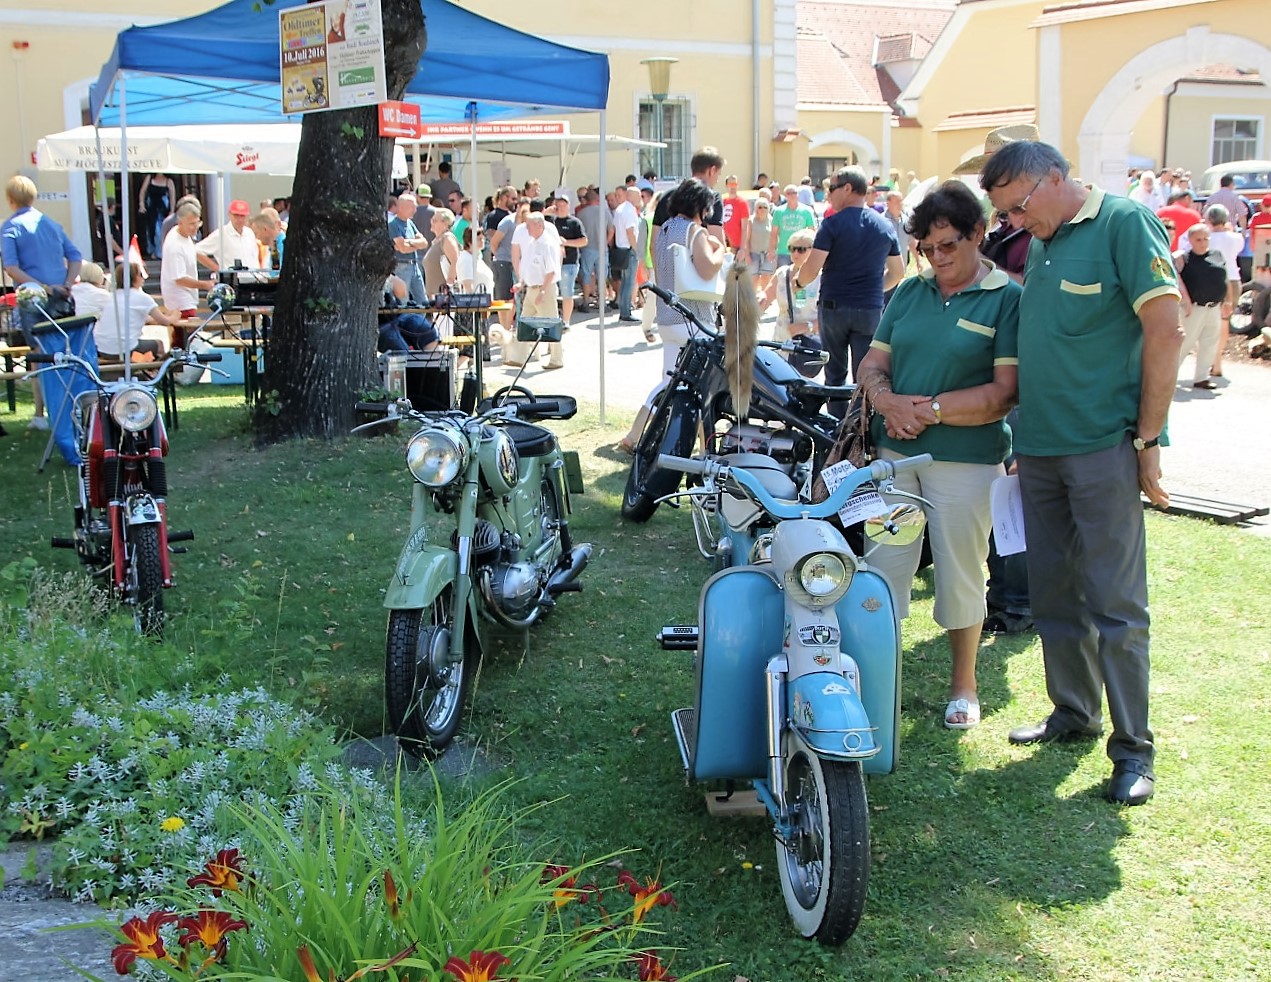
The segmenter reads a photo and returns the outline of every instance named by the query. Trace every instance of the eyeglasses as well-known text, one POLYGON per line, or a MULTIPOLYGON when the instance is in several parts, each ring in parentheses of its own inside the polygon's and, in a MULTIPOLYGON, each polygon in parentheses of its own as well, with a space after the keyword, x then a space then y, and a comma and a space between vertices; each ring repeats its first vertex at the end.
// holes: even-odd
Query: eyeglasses
POLYGON ((924 246, 919 246, 919 252, 928 259, 932 259, 937 252, 942 255, 951 255, 966 237, 960 233, 956 238, 947 241, 924 246))
POLYGON ((1007 209, 1008 214, 1020 215, 1024 214, 1031 199, 1040 185, 1045 180, 1045 175, 1034 184, 1028 195, 1017 206, 1007 209))
POLYGON ((801 246, 797 247, 790 247, 788 251, 792 254, 800 254, 809 252, 811 247, 805 246, 801 246))
POLYGON ((832 192, 849 186, 849 182, 842 182, 844 183, 835 184, 831 183, 828 187, 828 191, 832 192))

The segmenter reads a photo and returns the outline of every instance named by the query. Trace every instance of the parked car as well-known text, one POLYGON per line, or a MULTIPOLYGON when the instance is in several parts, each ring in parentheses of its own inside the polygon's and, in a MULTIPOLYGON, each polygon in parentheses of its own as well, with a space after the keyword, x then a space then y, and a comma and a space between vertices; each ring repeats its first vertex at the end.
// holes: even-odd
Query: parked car
POLYGON ((1220 164, 1206 170, 1197 185, 1195 194, 1199 198, 1205 198, 1219 189, 1221 178, 1229 174, 1234 178, 1233 191, 1245 198, 1259 199, 1264 195, 1271 192, 1271 160, 1244 160, 1220 164))

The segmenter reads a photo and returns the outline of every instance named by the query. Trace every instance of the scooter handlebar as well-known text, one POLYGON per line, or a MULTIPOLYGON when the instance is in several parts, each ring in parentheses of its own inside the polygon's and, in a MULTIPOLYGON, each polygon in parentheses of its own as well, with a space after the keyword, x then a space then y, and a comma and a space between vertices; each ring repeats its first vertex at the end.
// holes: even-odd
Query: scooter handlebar
POLYGON ((713 337, 719 334, 713 327, 704 324, 685 304, 679 296, 651 282, 640 285, 640 289, 651 292, 687 320, 691 322, 694 327, 713 337))
POLYGON ((860 486, 869 482, 886 480, 903 471, 924 468, 932 462, 931 454, 922 454, 893 461, 877 459, 866 468, 859 468, 847 476, 833 493, 823 501, 815 504, 775 499, 745 468, 725 465, 721 461, 684 458, 662 454, 657 459, 657 466, 685 473, 717 477, 723 474, 730 478, 770 514, 779 519, 808 518, 826 518, 838 512, 860 486))

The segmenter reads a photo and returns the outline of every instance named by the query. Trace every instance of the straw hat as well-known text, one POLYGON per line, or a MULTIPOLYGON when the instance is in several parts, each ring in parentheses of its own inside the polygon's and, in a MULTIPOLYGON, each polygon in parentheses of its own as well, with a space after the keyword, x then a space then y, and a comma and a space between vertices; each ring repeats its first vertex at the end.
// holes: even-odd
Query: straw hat
POLYGON ((981 173, 989 158, 998 150, 1010 143, 1020 141, 1040 141, 1040 135, 1038 127, 1032 124, 1018 124, 991 130, 985 139, 984 151, 959 164, 953 171, 954 175, 977 174, 981 173))

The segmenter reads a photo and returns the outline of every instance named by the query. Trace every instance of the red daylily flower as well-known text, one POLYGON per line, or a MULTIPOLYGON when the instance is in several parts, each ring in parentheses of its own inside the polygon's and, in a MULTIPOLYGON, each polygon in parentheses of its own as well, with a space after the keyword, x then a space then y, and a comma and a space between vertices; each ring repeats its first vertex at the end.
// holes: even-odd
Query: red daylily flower
POLYGON ((226 935, 231 931, 248 929, 248 924, 242 920, 235 919, 226 911, 202 909, 195 915, 182 918, 178 923, 178 927, 185 932, 178 939, 179 944, 186 947, 196 940, 209 951, 211 960, 218 960, 225 955, 227 944, 226 935))
POLYGON ((660 883, 648 877, 642 885, 630 872, 624 871, 618 876, 618 885, 626 888, 635 899, 635 906, 633 916, 633 923, 638 924, 653 906, 676 906, 676 902, 670 891, 664 890, 660 883))
POLYGON ((145 918, 133 917, 121 926, 121 931, 130 941, 116 946, 112 952, 112 960, 117 974, 126 975, 137 958, 152 960, 169 959, 160 932, 161 926, 177 921, 176 913, 156 910, 145 918))
POLYGON ((220 850, 214 859, 205 864, 205 871, 187 880, 187 885, 192 888, 201 885, 210 886, 213 897, 219 897, 225 889, 236 893, 245 874, 242 864, 242 858, 237 848, 220 850))
POLYGON ((666 968, 661 962, 659 957, 654 951, 644 951, 634 957, 638 964, 638 979, 642 982, 676 982, 676 977, 669 975, 666 968))
POLYGON ((399 898, 395 883, 390 871, 386 869, 384 873, 384 882, 385 898, 389 908, 390 916, 395 920, 399 915, 400 911, 399 898))
POLYGON ((555 907, 560 908, 575 900, 585 904, 593 896, 600 898, 600 889, 595 883, 578 885, 576 876, 569 876, 569 868, 564 866, 549 864, 544 867, 540 883, 546 884, 559 880, 553 892, 555 907))
POLYGON ((460 982, 489 982, 498 978, 498 972, 501 967, 510 963, 509 959, 497 951, 485 952, 473 950, 466 961, 452 956, 443 967, 443 971, 451 975, 460 982))

